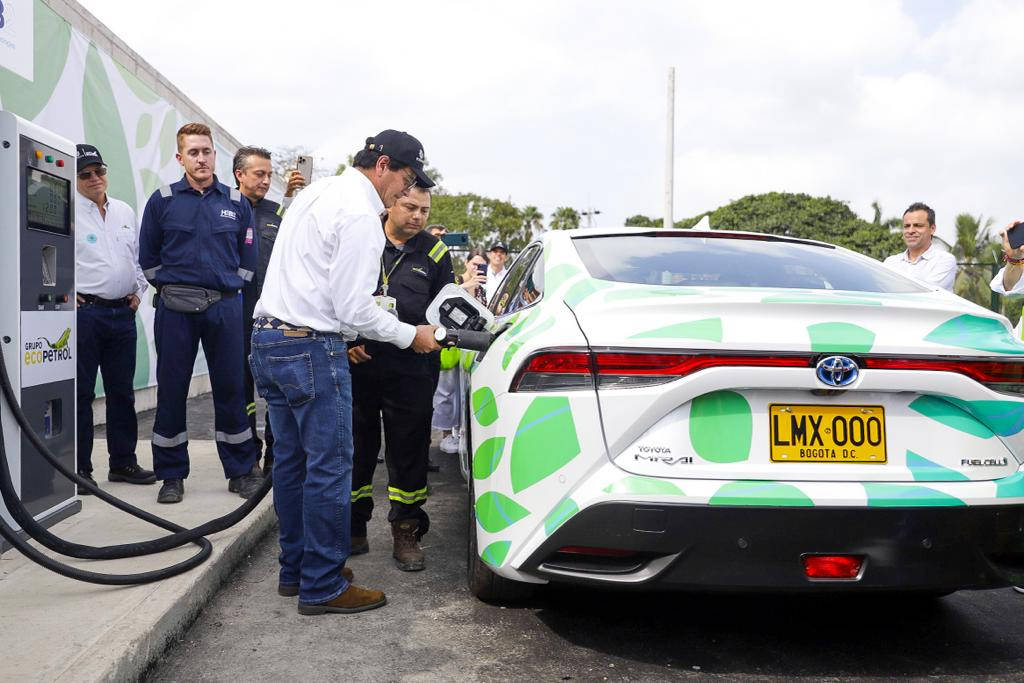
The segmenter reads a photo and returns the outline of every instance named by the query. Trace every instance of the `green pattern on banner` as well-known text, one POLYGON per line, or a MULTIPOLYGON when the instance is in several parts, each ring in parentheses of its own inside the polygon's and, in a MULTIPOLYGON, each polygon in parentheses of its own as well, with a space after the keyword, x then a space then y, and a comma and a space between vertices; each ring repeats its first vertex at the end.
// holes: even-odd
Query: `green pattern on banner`
POLYGON ((563 300, 572 308, 596 292, 611 287, 611 283, 598 280, 587 279, 576 283, 564 295, 563 300))
POLYGON ((655 478, 636 476, 630 476, 609 485, 602 490, 606 493, 613 494, 658 495, 672 495, 681 496, 686 494, 673 483, 655 478))
POLYGON ((475 506, 477 521, 484 530, 490 533, 495 533, 508 527, 530 514, 527 510, 505 495, 491 491, 480 496, 476 502, 475 506))
POLYGON ((547 269, 544 277, 545 285, 544 289, 548 292, 553 292, 567 280, 580 272, 577 267, 567 264, 560 264, 547 269))
POLYGON ((581 452, 574 421, 568 397, 540 397, 533 400, 522 417, 512 443, 510 458, 511 479, 513 491, 517 493, 544 479, 568 463, 581 452))
POLYGON ((697 397, 691 401, 689 427, 689 436, 695 452, 705 460, 717 463, 729 463, 745 461, 749 458, 753 431, 753 419, 751 407, 745 398, 741 394, 730 391, 717 391, 697 397))
POLYGON ((936 327, 923 340, 942 345, 990 352, 1024 354, 1024 344, 1015 339, 1000 320, 971 315, 960 315, 936 327))
POLYGON ((149 342, 147 336, 146 329, 141 316, 137 314, 135 317, 135 322, 137 335, 136 352, 136 364, 133 381, 133 385, 135 389, 139 389, 144 388, 150 385, 150 369, 149 342))
POLYGON ((555 323, 555 318, 548 318, 543 322, 531 329, 521 337, 509 345, 504 354, 502 360, 502 370, 507 369, 512 359, 525 343, 539 334, 551 328, 555 323))
POLYGON ((1018 472, 1014 474, 996 481, 997 493, 996 498, 1011 498, 1024 497, 1024 473, 1018 472))
POLYGON ((952 403, 949 399, 923 394, 909 404, 909 408, 929 418, 954 429, 984 439, 990 438, 995 435, 986 425, 960 407, 952 403))
POLYGON ((493 391, 488 387, 483 387, 472 393, 472 407, 474 415, 478 423, 483 426, 488 426, 494 423, 498 418, 497 405, 493 391))
POLYGON ((812 352, 857 353, 866 353, 870 351, 874 343, 875 333, 862 327, 850 323, 836 322, 828 322, 811 325, 807 327, 812 352))
POLYGON ((647 339, 668 338, 697 339, 721 342, 723 337, 722 318, 709 318, 670 325, 632 335, 630 339, 647 339))
POLYGON ((160 166, 162 167, 168 164, 175 156, 177 149, 177 143, 176 136, 179 126, 176 112, 172 109, 165 114, 161 127, 159 136, 160 152, 160 166))
POLYGON ((773 482, 734 481, 723 485, 709 500, 710 505, 738 506, 758 506, 811 507, 815 505, 808 496, 795 486, 773 482))
POLYGON ((90 45, 86 58, 83 88, 83 117, 85 141, 101 150, 105 162, 108 166, 109 194, 128 203, 138 216, 133 169, 117 104, 99 53, 95 45, 90 45))
POLYGON ((569 519, 579 511, 578 505, 570 498, 565 498, 553 509, 544 522, 545 533, 549 536, 569 519))
POLYGON ((507 556, 511 546, 511 541, 497 541, 487 546, 481 554, 481 559, 488 564, 496 568, 501 566, 507 556))
POLYGON ((140 149, 144 147, 149 143, 152 133, 153 123, 152 116, 147 113, 143 113, 140 117, 136 127, 136 137, 135 141, 136 147, 140 149))
POLYGON ((851 297, 831 296, 819 296, 808 294, 800 295, 770 296, 763 298, 761 303, 772 304, 802 303, 821 304, 846 305, 871 306, 881 306, 883 302, 876 300, 851 297))
POLYGON ((122 77, 125 83, 137 98, 144 103, 150 105, 156 104, 160 99, 158 95, 145 83, 134 74, 129 71, 122 65, 114 61, 115 65, 122 77))
POLYGON ((915 481, 969 481, 968 477, 962 473, 940 465, 921 456, 907 449, 906 454, 906 462, 912 473, 915 481))
POLYGON ((1018 401, 994 400, 966 401, 947 396, 945 400, 960 407, 974 416, 997 435, 1002 436, 1012 436, 1024 430, 1024 402, 1018 401))
POLYGON ((643 288, 633 287, 628 287, 607 292, 604 297, 605 302, 610 303, 627 300, 650 298, 660 298, 684 296, 694 296, 700 294, 701 292, 686 288, 678 287, 643 288))
POLYGON ((34 0, 34 35, 33 39, 34 79, 27 80, 0 66, 0 103, 4 109, 27 120, 34 120, 50 101, 64 71, 69 52, 71 28, 67 22, 40 0, 34 0))
POLYGON ((486 440, 480 444, 473 455, 472 470, 474 479, 484 479, 490 476, 497 469, 502 457, 506 439, 503 437, 494 437, 486 440))
POLYGON ((962 506, 966 505, 962 500, 950 495, 924 486, 881 483, 866 483, 862 484, 866 491, 869 507, 939 507, 962 506))
POLYGON ((141 183, 144 196, 148 198, 163 184, 160 176, 146 168, 139 169, 139 179, 141 183))

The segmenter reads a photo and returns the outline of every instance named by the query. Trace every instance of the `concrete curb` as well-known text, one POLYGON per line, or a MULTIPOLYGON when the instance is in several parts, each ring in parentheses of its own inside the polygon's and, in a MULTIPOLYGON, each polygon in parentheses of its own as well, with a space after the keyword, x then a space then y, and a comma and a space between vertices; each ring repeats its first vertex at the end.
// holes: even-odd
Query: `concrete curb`
POLYGON ((226 579, 249 552, 276 524, 276 515, 270 502, 272 498, 272 491, 251 514, 238 524, 246 526, 238 535, 228 541, 214 542, 215 550, 210 559, 191 573, 188 585, 179 587, 172 599, 166 601, 155 621, 145 625, 141 633, 132 633, 134 623, 115 623, 101 639, 95 643, 88 659, 82 657, 58 680, 119 681, 138 681, 166 650, 171 641, 187 629, 226 579), (90 656, 100 652, 108 653, 107 658, 90 656))

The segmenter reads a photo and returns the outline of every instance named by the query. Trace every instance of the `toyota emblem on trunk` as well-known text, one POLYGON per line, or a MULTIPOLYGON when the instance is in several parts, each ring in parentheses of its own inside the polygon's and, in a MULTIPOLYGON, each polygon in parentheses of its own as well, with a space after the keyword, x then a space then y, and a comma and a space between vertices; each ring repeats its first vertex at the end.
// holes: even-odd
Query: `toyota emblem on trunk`
POLYGON ((823 383, 832 387, 843 387, 851 384, 859 377, 859 368, 855 361, 845 356, 827 356, 818 361, 816 368, 816 376, 823 383))

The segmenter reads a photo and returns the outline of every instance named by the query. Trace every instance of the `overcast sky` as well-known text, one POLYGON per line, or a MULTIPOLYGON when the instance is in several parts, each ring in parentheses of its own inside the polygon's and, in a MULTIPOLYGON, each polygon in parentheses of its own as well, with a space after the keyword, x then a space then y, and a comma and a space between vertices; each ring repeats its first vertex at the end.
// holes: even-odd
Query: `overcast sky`
POLYGON ((600 209, 601 224, 618 225, 631 214, 663 215, 667 67, 676 67, 675 218, 690 216, 752 193, 784 191, 833 196, 870 220, 872 200, 880 201, 887 215, 899 215, 911 201, 924 201, 936 208, 940 235, 950 236, 954 215, 963 211, 994 218, 998 226, 1024 215, 1020 154, 1024 151, 1024 3, 1007 0, 859 0, 855 2, 604 1, 418 2, 222 0, 193 6, 171 1, 81 0, 82 4, 241 141, 266 146, 307 145, 332 166, 360 147, 365 137, 387 127, 407 130, 421 139, 429 161, 443 172, 446 187, 536 205, 547 215, 557 206, 600 209))

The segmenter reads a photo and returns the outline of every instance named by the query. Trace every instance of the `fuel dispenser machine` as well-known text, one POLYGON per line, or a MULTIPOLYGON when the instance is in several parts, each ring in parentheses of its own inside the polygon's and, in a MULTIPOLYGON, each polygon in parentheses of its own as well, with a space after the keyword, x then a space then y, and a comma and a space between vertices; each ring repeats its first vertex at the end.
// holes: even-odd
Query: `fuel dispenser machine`
MULTIPOLYGON (((74 207, 76 149, 73 143, 7 112, 0 111, 0 344, 14 393, 19 397, 21 409, 50 450, 71 470, 76 470, 76 325, 74 207)), ((22 433, 6 403, 0 399, 0 420, 9 468, 23 504, 37 521, 48 527, 81 509, 74 485, 43 459, 22 433)), ((0 514, 9 525, 16 526, 1 501, 0 514)))

